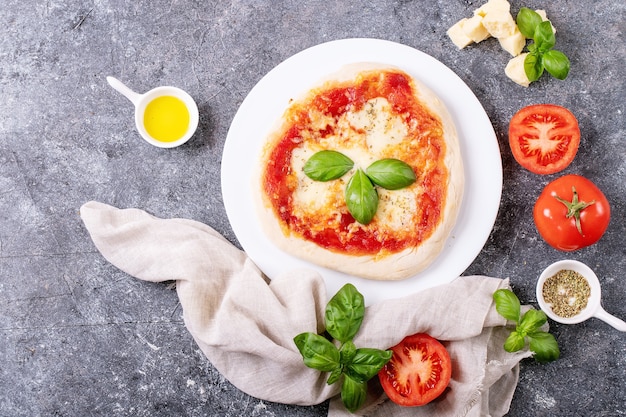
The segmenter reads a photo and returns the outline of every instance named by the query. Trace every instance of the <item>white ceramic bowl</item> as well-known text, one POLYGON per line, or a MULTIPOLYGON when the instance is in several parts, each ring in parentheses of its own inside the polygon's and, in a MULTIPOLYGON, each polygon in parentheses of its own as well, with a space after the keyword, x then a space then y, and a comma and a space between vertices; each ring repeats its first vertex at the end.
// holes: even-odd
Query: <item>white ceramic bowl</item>
POLYGON ((614 316, 607 313, 601 306, 601 289, 599 281, 594 271, 585 264, 575 260, 561 260, 550 265, 542 272, 537 282, 536 293, 538 304, 548 317, 557 322, 565 324, 576 324, 584 321, 592 317, 599 318, 617 329, 621 331, 626 331, 626 322, 614 316), (543 296, 543 286, 546 280, 562 270, 571 270, 577 272, 583 276, 589 284, 591 292, 587 305, 584 309, 575 316, 567 318, 559 316, 553 312, 550 304, 546 302, 543 296))
POLYGON ((193 135, 197 128, 199 120, 199 114, 197 105, 191 96, 184 91, 176 87, 168 86, 163 86, 155 88, 143 94, 136 93, 114 77, 108 76, 107 81, 114 89, 122 94, 134 104, 135 108, 135 121, 136 127, 142 138, 152 145, 163 148, 171 148, 179 146, 188 141, 193 135), (144 122, 144 114, 147 106, 152 100, 162 96, 172 96, 181 100, 185 105, 189 113, 190 118, 188 128, 185 134, 178 140, 166 142, 157 140, 150 136, 145 127, 144 122))

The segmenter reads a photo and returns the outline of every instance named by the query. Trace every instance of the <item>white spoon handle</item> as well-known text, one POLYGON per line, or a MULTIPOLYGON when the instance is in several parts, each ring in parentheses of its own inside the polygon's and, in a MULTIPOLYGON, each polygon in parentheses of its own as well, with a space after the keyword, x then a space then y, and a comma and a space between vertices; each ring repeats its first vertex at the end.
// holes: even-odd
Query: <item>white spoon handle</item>
POLYGON ((619 331, 626 332, 626 322, 608 313, 600 306, 594 315, 594 317, 604 321, 619 331))
POLYGON ((108 83, 117 91, 123 95, 131 101, 135 105, 137 104, 141 96, 141 95, 133 91, 116 78, 109 76, 106 77, 108 83))

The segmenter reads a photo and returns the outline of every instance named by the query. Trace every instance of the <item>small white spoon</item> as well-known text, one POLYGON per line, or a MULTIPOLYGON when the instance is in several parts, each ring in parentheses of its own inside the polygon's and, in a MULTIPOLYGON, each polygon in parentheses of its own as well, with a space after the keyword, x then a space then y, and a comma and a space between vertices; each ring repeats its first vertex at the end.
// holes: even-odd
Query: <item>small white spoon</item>
POLYGON ((552 320, 565 324, 574 324, 582 322, 592 317, 595 317, 604 321, 619 331, 626 332, 626 322, 606 312, 601 305, 601 289, 599 281, 593 270, 583 263, 575 260, 562 260, 552 264, 545 269, 540 276, 538 281, 536 290, 537 300, 540 307, 552 320), (554 313, 549 303, 546 302, 543 296, 543 286, 546 280, 562 270, 569 270, 577 272, 583 276, 589 284, 590 288, 590 295, 586 307, 575 316, 567 318, 559 316, 554 313))
POLYGON ((131 101, 135 107, 135 121, 136 127, 142 138, 152 145, 163 148, 172 148, 180 145, 188 141, 193 135, 198 126, 199 118, 198 109, 196 103, 190 95, 184 91, 176 87, 168 86, 157 87, 143 94, 140 94, 133 91, 116 78, 108 76, 107 81, 113 88, 131 101), (144 115, 147 105, 155 99, 162 96, 172 96, 181 100, 185 105, 189 113, 189 122, 187 130, 184 135, 174 141, 160 141, 152 137, 146 129, 144 122, 144 115))

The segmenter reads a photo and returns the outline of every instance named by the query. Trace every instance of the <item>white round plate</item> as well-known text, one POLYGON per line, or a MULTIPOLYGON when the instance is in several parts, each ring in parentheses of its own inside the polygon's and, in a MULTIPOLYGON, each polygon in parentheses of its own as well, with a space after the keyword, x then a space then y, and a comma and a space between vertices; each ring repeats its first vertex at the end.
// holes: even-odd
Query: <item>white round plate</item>
POLYGON ((465 83, 450 69, 429 55, 407 46, 389 41, 373 39, 345 39, 317 45, 294 55, 277 66, 259 81, 242 103, 231 124, 224 147, 221 176, 223 198, 228 217, 235 234, 246 253, 270 279, 293 269, 309 268, 319 271, 324 279, 330 296, 349 281, 364 295, 366 304, 370 305, 384 299, 396 298, 449 282, 462 274, 480 252, 492 230, 499 207, 502 187, 502 162, 497 139, 490 121, 479 101, 465 83), (463 157, 466 182, 463 201, 458 220, 439 257, 426 269, 417 275, 401 281, 373 281, 330 270, 289 255, 272 244, 262 231, 254 206, 251 188, 256 184, 252 177, 252 170, 264 144, 266 137, 287 108, 290 99, 299 97, 324 77, 337 71, 345 65, 360 62, 382 63, 398 67, 430 87, 445 103, 457 127, 463 157))

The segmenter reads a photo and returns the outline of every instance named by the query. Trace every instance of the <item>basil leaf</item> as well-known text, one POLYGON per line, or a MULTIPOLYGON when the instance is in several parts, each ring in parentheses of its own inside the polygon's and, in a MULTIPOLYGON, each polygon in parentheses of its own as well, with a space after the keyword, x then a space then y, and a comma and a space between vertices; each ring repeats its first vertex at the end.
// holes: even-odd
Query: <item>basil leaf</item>
POLYGON ((341 398, 344 405, 351 413, 355 412, 357 410, 365 403, 367 394, 367 383, 362 381, 355 380, 348 375, 345 375, 341 391, 341 398))
POLYGON ((360 223, 365 225, 371 222, 377 210, 379 201, 377 193, 372 183, 363 170, 359 168, 347 185, 345 192, 345 196, 346 204, 351 215, 360 223))
POLYGON ((556 41, 555 35, 552 29, 552 24, 548 21, 543 21, 535 27, 535 32, 533 38, 536 44, 539 51, 543 53, 551 49, 555 45, 556 41))
POLYGON ((547 362, 556 360, 560 357, 560 352, 557 341, 552 334, 542 331, 538 331, 527 334, 530 341, 529 346, 530 350, 535 353, 534 358, 539 362, 547 362))
POLYGON ((329 372, 334 370, 340 366, 340 356, 339 349, 331 342, 322 336, 309 332, 298 334, 294 339, 295 343, 302 356, 306 366, 324 372, 329 372))
POLYGON ((518 298, 511 290, 505 289, 500 289, 494 292, 493 297, 496 307, 497 312, 506 319, 514 322, 518 324, 520 317, 520 302, 518 298))
POLYGON ((544 324, 547 322, 547 318, 544 312, 539 310, 529 309, 523 316, 518 326, 517 325, 517 330, 521 335, 526 335, 540 328, 544 324))
POLYGON ((324 150, 314 154, 305 164, 303 168, 304 173, 311 179, 324 182, 340 178, 342 176, 352 169, 354 163, 351 159, 339 152, 330 150, 324 150))
POLYGON ((345 366, 345 372, 353 378, 358 380, 367 381, 376 375, 391 358, 393 352, 389 350, 382 350, 370 348, 362 348, 356 350, 356 353, 352 361, 345 366))
POLYGON ((524 64, 524 69, 527 76, 530 81, 535 81, 539 79, 543 73, 544 68, 542 62, 541 55, 534 53, 530 53, 525 57, 524 64))
POLYGON ((365 312, 364 298, 352 284, 345 284, 331 299, 326 306, 325 317, 326 330, 333 338, 343 343, 351 340, 357 333, 361 325, 365 312))
POLYGON ((564 80, 567 76, 569 72, 570 66, 570 62, 567 56, 563 53, 557 50, 549 50, 544 53, 543 58, 543 64, 545 68, 551 75, 560 80, 564 80))
POLYGON ((340 362, 343 364, 348 364, 352 361, 355 356, 357 351, 356 347, 353 342, 349 340, 345 342, 342 346, 340 350, 340 362))
POLYGON ((504 345, 504 349, 508 352, 515 352, 521 350, 525 345, 525 337, 520 334, 516 331, 512 331, 505 341, 504 345))
POLYGON ((327 385, 331 385, 338 381, 343 374, 343 367, 339 367, 335 368, 331 373, 327 381, 327 385))
POLYGON ((371 164, 366 170, 367 175, 373 183, 386 189, 391 190, 395 190, 403 188, 413 184, 416 180, 416 175, 412 168, 407 164, 400 160, 392 158, 388 158, 379 160, 371 164))
POLYGON ((533 38, 535 33, 536 27, 543 21, 540 15, 533 10, 522 6, 516 18, 516 22, 519 29, 522 34, 527 38, 533 38))

